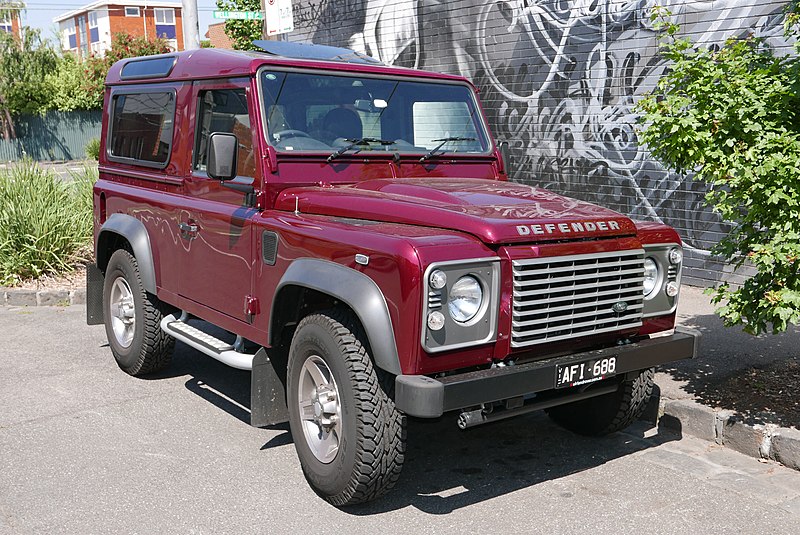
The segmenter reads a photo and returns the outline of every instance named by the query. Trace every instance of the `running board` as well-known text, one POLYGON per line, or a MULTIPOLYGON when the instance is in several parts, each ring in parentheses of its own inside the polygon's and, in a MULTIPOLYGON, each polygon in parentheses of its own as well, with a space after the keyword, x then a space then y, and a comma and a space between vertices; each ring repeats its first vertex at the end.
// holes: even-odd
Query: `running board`
POLYGON ((194 327, 171 314, 164 317, 161 322, 161 329, 172 337, 229 366, 242 370, 252 370, 254 354, 236 351, 233 345, 227 343, 194 327))

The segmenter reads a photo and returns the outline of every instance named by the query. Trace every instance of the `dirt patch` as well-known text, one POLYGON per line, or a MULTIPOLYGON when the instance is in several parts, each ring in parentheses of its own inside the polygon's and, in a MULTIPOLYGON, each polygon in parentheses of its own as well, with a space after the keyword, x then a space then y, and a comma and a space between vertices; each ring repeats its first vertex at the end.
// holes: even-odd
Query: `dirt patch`
POLYGON ((74 271, 70 273, 56 275, 44 276, 38 279, 23 281, 20 285, 5 288, 11 290, 15 289, 30 290, 71 290, 84 288, 86 279, 86 267, 82 264, 74 266, 74 271))
POLYGON ((800 429, 800 360, 795 358, 759 367, 753 367, 739 371, 721 383, 710 388, 703 396, 704 403, 723 409, 734 410, 753 423, 772 423, 785 427, 794 427, 800 429))

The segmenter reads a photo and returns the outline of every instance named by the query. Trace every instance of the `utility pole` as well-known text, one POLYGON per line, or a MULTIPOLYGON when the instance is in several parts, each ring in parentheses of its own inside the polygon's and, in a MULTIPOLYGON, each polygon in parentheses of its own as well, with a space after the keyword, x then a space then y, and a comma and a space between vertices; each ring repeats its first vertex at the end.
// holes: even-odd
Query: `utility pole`
POLYGON ((198 19, 197 4, 197 0, 182 0, 182 20, 183 26, 184 50, 200 49, 199 23, 198 19))
POLYGON ((266 40, 269 38, 267 32, 266 6, 266 3, 270 0, 261 0, 261 12, 265 15, 262 21, 262 39, 266 40))

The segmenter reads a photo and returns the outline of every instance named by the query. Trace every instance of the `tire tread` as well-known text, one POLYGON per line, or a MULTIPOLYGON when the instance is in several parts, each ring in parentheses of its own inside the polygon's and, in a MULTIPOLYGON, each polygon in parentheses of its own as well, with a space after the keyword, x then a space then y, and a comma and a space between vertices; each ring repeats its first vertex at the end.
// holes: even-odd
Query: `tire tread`
POLYGON ((156 296, 149 293, 144 289, 136 258, 128 251, 124 249, 118 249, 110 258, 107 273, 116 264, 128 263, 135 274, 135 280, 128 281, 132 290, 141 294, 142 310, 137 310, 137 321, 143 321, 143 336, 141 345, 136 361, 130 366, 124 366, 116 359, 122 370, 133 376, 143 376, 157 372, 167 367, 171 362, 174 346, 174 339, 162 330, 160 324, 166 307, 156 296))
POLYGON ((338 346, 342 357, 353 378, 355 388, 354 395, 360 414, 356 428, 356 460, 353 474, 345 488, 336 495, 326 497, 333 505, 342 506, 366 502, 382 496, 392 488, 399 478, 405 454, 405 416, 396 409, 394 403, 383 384, 390 382, 393 378, 373 365, 368 351, 367 338, 362 326, 353 313, 348 310, 335 309, 305 317, 297 327, 298 332, 307 324, 314 323, 328 330, 338 346))

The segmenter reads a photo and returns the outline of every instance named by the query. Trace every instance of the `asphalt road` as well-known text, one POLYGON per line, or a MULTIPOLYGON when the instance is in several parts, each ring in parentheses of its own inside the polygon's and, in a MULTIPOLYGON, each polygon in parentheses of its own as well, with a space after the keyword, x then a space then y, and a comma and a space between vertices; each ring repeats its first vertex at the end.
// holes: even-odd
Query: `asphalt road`
POLYGON ((315 495, 303 478, 287 426, 259 430, 248 426, 249 374, 228 368, 179 344, 172 369, 157 378, 142 380, 124 375, 113 362, 102 326, 84 326, 83 307, 18 309, 0 306, 0 533, 349 533, 699 533, 796 533, 800 522, 800 473, 770 462, 763 463, 707 442, 650 428, 642 422, 626 432, 601 439, 585 439, 555 427, 540 413, 461 433, 452 418, 410 424, 408 456, 401 481, 387 498, 343 511, 332 507, 315 495))

